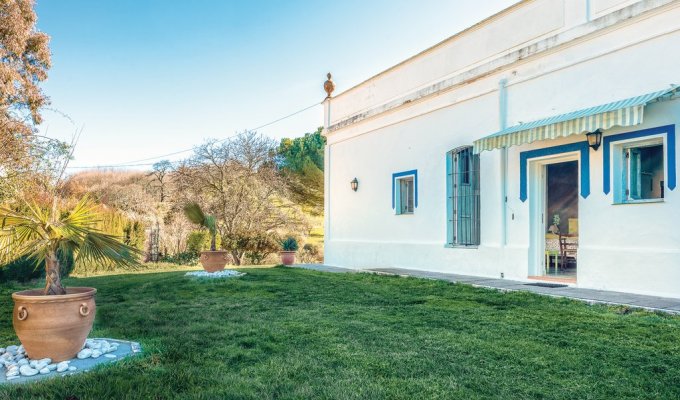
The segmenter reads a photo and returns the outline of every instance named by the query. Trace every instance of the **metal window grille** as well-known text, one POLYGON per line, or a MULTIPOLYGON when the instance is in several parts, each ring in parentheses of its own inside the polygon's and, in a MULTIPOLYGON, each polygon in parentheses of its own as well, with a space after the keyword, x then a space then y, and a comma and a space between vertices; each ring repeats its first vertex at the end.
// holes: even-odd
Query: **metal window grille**
POLYGON ((399 208, 400 210, 400 214, 409 214, 414 212, 414 180, 412 176, 407 178, 403 178, 399 180, 400 200, 399 208))
POLYGON ((451 151, 450 159, 452 164, 450 169, 449 182, 451 189, 451 196, 449 200, 452 204, 453 215, 449 222, 452 226, 452 233, 451 244, 455 246, 476 246, 480 244, 480 170, 479 155, 474 154, 472 146, 466 146, 451 151))

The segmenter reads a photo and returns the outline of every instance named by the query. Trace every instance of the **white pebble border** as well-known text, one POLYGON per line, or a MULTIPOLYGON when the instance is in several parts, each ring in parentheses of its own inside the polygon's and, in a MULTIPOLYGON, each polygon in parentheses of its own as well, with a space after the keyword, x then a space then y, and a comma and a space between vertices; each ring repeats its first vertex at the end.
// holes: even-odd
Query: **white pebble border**
POLYGON ((222 270, 224 271, 219 271, 211 273, 204 271, 194 271, 188 272, 184 275, 186 276, 202 278, 209 278, 213 279, 218 278, 225 278, 238 277, 246 274, 244 273, 232 270, 222 270))
MULTIPOLYGON (((0 369, 4 368, 6 380, 9 381, 23 377, 28 377, 36 375, 47 375, 54 372, 59 373, 65 373, 77 371, 77 367, 69 365, 72 360, 63 361, 58 363, 53 363, 50 358, 46 358, 37 360, 27 358, 23 345, 12 345, 5 348, 0 348, 0 369)), ((82 349, 77 355, 77 359, 96 358, 103 356, 107 358, 116 358, 117 356, 113 354, 108 354, 115 352, 118 348, 118 343, 112 342, 105 340, 87 339, 82 349)))

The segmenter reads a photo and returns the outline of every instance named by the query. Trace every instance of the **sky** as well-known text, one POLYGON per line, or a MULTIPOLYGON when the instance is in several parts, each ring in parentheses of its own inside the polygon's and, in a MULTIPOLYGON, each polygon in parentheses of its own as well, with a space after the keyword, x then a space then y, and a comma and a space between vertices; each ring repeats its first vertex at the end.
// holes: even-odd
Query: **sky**
MULTIPOLYGON (((210 138, 223 139, 243 130, 255 128, 315 104, 309 110, 257 131, 277 139, 302 136, 322 125, 323 84, 329 71, 333 74, 337 94, 513 4, 515 0, 342 0, 322 2, 309 0, 268 1, 254 0, 231 1, 224 0, 37 0, 38 29, 51 35, 52 67, 43 88, 52 101, 39 131, 48 136, 70 141, 75 132, 83 129, 70 165, 73 173, 81 167, 152 163, 162 159, 177 160, 192 155, 188 152, 160 158, 154 157, 191 148, 210 138)), ((151 168, 139 164, 132 169, 151 168)))

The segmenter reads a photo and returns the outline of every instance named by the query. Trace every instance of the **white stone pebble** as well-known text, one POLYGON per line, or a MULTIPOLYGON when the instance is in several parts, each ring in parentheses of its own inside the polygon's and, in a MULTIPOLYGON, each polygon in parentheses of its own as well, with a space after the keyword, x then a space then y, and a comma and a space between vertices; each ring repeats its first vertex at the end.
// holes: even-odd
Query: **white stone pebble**
POLYGON ((74 366, 69 366, 68 371, 72 372, 77 370, 78 369, 74 366))
POLYGON ((113 354, 105 354, 104 356, 107 358, 116 358, 117 356, 113 354))
POLYGON ((46 367, 41 369, 40 368, 39 373, 45 375, 43 374, 47 374, 51 372, 49 369, 49 368, 46 367))
POLYGON ((69 363, 66 361, 65 361, 58 363, 56 366, 56 371, 59 372, 63 372, 69 369, 69 363))
POLYGON ((78 359, 84 359, 88 358, 92 355, 93 351, 91 349, 87 348, 85 348, 78 353, 77 356, 78 359))
POLYGON ((32 376, 38 374, 39 372, 38 370, 30 367, 31 366, 26 365, 19 367, 19 371, 22 376, 32 376))
POLYGON ((226 270, 210 273, 206 271, 194 271, 188 272, 184 275, 189 276, 203 278, 224 278, 237 277, 243 275, 243 273, 237 271, 225 269, 226 270))

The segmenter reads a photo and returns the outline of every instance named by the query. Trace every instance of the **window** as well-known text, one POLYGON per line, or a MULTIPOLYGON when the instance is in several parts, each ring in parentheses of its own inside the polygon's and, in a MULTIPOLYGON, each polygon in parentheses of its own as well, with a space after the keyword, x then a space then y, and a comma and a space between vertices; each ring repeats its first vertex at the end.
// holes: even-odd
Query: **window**
POLYGON ((453 150, 447 154, 447 207, 448 221, 447 226, 448 242, 449 246, 476 246, 480 244, 480 220, 479 155, 473 153, 472 146, 466 146, 453 150))
POLYGON ((635 143, 623 147, 622 163, 623 171, 622 187, 623 202, 634 202, 664 198, 664 153, 663 144, 660 140, 655 142, 635 143))
POLYGON ((412 214, 414 211, 414 199, 415 195, 414 176, 410 176, 406 177, 397 179, 398 186, 397 197, 397 214, 412 214))

